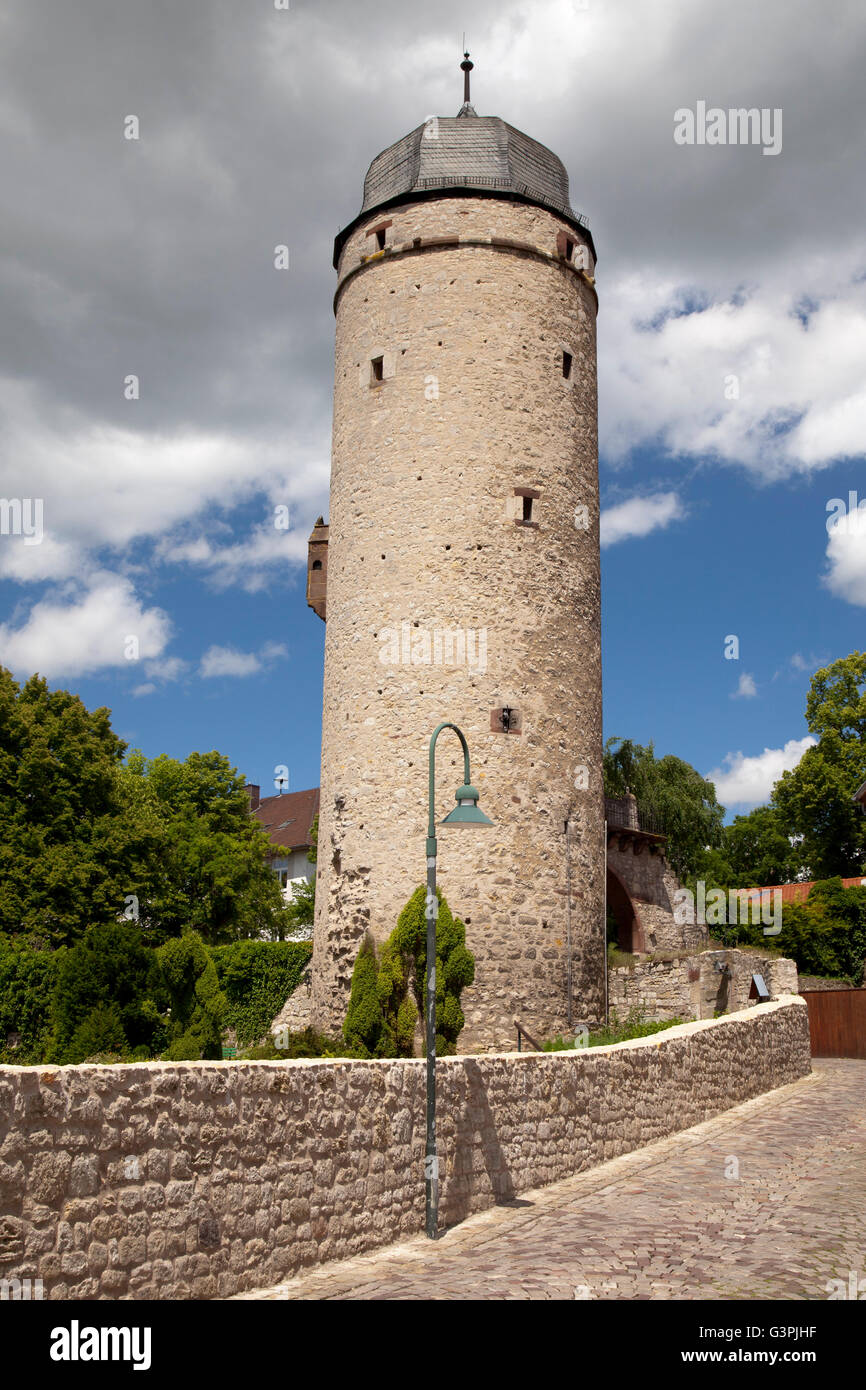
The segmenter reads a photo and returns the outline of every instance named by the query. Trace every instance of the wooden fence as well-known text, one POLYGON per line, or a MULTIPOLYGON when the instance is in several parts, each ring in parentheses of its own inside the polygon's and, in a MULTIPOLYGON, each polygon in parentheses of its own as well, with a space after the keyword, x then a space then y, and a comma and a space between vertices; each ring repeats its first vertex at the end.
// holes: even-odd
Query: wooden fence
POLYGON ((812 1055, 816 1057, 845 1057, 866 1059, 866 987, 839 990, 819 991, 802 991, 802 997, 807 1001, 812 1055))

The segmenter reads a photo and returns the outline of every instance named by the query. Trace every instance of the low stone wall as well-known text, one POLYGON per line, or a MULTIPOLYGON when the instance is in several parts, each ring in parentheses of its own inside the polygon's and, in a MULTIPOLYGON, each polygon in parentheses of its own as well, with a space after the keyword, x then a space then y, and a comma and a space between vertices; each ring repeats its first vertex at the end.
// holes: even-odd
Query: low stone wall
MULTIPOLYGON (((0 1278, 41 1278, 48 1298, 212 1298, 279 1281, 304 1266, 349 1255, 422 1231, 424 1211, 425 1062, 403 1059, 375 1061, 306 1060, 247 1063, 147 1063, 135 1065, 0 1069, 0 1278)), ((678 1026, 661 1036, 571 1053, 507 1054, 443 1059, 437 1070, 443 1225, 707 1119, 745 1099, 795 1080, 811 1070, 806 1001, 788 998, 721 1019, 678 1026)))
POLYGON ((799 990, 808 992, 846 990, 852 987, 849 981, 830 977, 815 977, 800 974, 799 979, 799 990))
POLYGON ((672 1018, 705 1019, 714 1017, 715 1013, 729 1013, 748 1007, 752 975, 761 973, 773 997, 797 993, 799 988, 796 964, 793 960, 740 949, 722 949, 677 957, 668 961, 640 961, 633 965, 612 970, 609 977, 609 1003, 623 1019, 631 1008, 642 1008, 647 1019, 663 1021, 672 1018), (728 967, 723 972, 717 966, 728 967))

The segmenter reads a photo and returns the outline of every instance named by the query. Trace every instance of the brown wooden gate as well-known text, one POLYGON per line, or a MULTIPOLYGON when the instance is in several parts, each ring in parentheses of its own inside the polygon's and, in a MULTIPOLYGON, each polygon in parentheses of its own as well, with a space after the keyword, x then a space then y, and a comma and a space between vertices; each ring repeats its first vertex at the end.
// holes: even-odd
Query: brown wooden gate
POLYGON ((816 1057, 845 1057, 866 1059, 866 987, 839 990, 819 991, 802 991, 802 997, 807 1001, 812 1055, 816 1057))

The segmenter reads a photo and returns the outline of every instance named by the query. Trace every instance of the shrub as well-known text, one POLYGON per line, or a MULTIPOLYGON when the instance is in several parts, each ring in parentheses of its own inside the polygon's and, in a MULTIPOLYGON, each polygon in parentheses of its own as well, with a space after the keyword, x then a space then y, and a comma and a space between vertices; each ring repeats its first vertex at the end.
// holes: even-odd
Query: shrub
POLYGON ((77 1063, 98 1051, 130 1051, 138 1046, 158 1047, 164 1038, 159 1012, 151 996, 159 984, 154 978, 152 952, 142 944, 139 930, 133 923, 91 925, 76 944, 64 953, 58 964, 53 1000, 55 1040, 48 1059, 59 1063, 77 1063), (96 1045, 102 1037, 106 1045, 96 1045))
POLYGON ((309 1027, 299 1032, 288 1032, 285 1037, 285 1046, 279 1046, 273 1037, 244 1050, 240 1060, 282 1060, 306 1057, 337 1057, 346 1055, 346 1049, 336 1040, 319 1033, 314 1028, 309 1027))
POLYGON ((220 988, 215 964, 198 933, 190 932, 164 943, 157 951, 160 976, 170 1001, 171 1020, 168 1031, 169 1044, 163 1055, 170 1060, 220 1059, 221 1055, 221 1032, 228 1006, 225 995, 220 988))
POLYGON ((312 954, 312 944, 307 942, 272 942, 247 940, 210 950, 216 966, 219 985, 226 997, 225 1027, 234 1028, 240 1048, 266 1039, 271 1021, 281 1010, 299 982, 312 954))
POLYGON ((387 1046, 387 1038, 383 1037, 385 1025, 378 989, 376 958, 374 944, 369 934, 365 934, 353 970, 348 1010, 343 1027, 344 1038, 354 1054, 361 1057, 390 1055, 380 1049, 387 1046))
POLYGON ((53 1045, 53 996, 59 967, 65 953, 65 948, 55 951, 41 948, 33 949, 20 939, 10 938, 0 933, 0 1062, 17 1065, 44 1063, 53 1045))
POLYGON ((644 1009, 633 1005, 624 1021, 620 1022, 615 1008, 611 1010, 608 1024, 590 1032, 587 1043, 578 1038, 566 1039, 561 1035, 542 1043, 542 1051, 549 1052, 568 1050, 579 1050, 586 1045, 590 1047, 610 1045, 627 1040, 649 1036, 687 1021, 681 1018, 659 1021, 644 1021, 644 1009))
MULTIPOLYGON (((414 892, 399 915, 397 925, 383 947, 377 970, 375 948, 369 936, 364 939, 353 973, 349 1010, 344 1026, 344 1036, 351 1047, 365 1048, 361 1056, 411 1056, 417 1019, 424 1016, 426 981, 426 888, 422 885, 414 892)), ((459 1001, 462 989, 474 980, 475 958, 465 945, 465 925, 451 913, 444 895, 437 889, 438 907, 436 930, 436 1047, 438 1056, 453 1055, 465 1020, 459 1001)))

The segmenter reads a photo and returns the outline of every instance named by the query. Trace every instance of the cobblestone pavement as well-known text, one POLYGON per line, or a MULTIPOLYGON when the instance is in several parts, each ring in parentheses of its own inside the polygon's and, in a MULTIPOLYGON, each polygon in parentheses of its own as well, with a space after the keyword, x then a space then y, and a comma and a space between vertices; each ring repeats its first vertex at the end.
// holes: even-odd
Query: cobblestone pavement
POLYGON ((239 1295, 242 1299, 494 1299, 828 1299, 828 1280, 866 1279, 866 1061, 818 1060, 810 1077, 743 1104, 710 1121, 571 1178, 475 1216, 444 1232, 435 1244, 421 1237, 356 1258, 330 1263, 273 1288, 239 1295))

